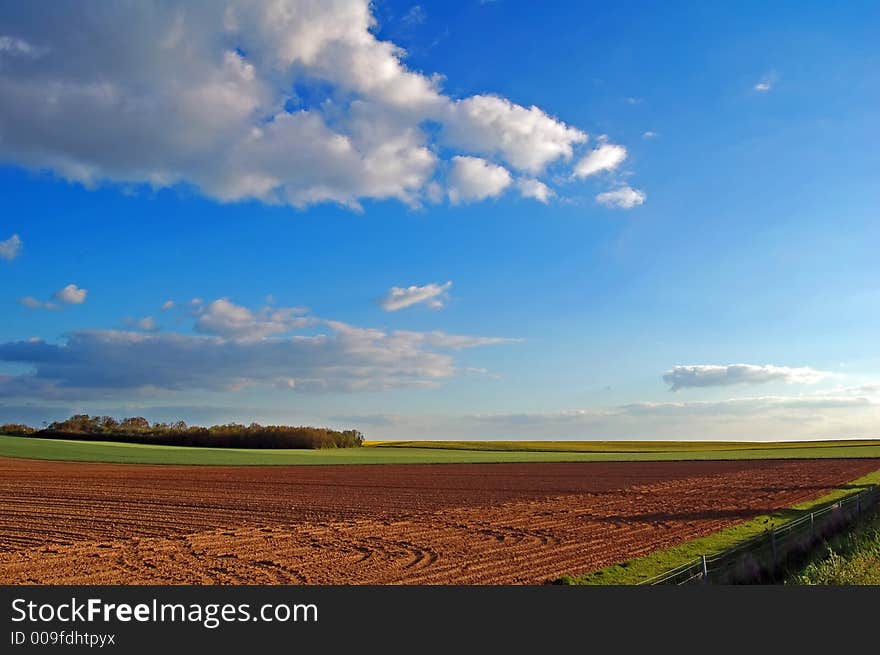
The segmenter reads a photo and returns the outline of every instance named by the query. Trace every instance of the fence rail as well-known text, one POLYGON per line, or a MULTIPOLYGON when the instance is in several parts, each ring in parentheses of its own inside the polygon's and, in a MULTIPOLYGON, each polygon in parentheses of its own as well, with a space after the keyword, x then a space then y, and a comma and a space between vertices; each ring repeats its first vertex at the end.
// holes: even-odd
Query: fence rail
POLYGON ((825 505, 784 524, 718 553, 704 555, 642 582, 641 585, 680 585, 700 583, 731 584, 770 580, 774 579, 786 561, 793 556, 803 553, 857 519, 864 512, 880 503, 880 487, 873 486, 825 505))

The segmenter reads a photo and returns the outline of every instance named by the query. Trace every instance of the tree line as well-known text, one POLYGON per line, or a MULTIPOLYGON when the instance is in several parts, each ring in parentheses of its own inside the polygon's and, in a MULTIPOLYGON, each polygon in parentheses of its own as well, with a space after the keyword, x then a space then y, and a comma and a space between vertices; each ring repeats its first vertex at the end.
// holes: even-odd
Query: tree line
POLYGON ((157 422, 151 423, 143 417, 132 417, 119 420, 109 416, 92 416, 85 414, 79 414, 62 421, 56 421, 41 429, 19 424, 0 425, 0 433, 15 436, 66 439, 111 441, 161 445, 250 448, 310 449, 359 447, 363 444, 364 435, 356 430, 342 430, 303 426, 270 425, 264 426, 254 422, 248 425, 232 423, 207 427, 187 425, 184 421, 168 423, 157 422))

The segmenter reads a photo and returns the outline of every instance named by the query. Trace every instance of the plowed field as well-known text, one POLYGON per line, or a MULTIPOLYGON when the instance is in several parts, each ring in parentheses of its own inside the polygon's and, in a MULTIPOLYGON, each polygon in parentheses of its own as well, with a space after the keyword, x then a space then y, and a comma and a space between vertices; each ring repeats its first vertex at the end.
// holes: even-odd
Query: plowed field
POLYGON ((880 467, 880 459, 662 462, 230 467, 122 465, 0 459, 0 584, 81 584, 298 583, 321 584, 469 584, 540 583, 563 574, 580 574, 714 532, 729 525, 824 494, 880 467))

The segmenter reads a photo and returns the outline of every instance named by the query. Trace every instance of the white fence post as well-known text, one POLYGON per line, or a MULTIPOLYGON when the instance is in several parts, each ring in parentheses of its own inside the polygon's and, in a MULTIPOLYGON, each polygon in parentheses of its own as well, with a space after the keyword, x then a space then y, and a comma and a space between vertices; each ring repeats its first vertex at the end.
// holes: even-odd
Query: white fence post
POLYGON ((772 555, 774 574, 779 562, 778 561, 777 545, 776 540, 776 536, 775 529, 771 528, 770 536, 772 555))

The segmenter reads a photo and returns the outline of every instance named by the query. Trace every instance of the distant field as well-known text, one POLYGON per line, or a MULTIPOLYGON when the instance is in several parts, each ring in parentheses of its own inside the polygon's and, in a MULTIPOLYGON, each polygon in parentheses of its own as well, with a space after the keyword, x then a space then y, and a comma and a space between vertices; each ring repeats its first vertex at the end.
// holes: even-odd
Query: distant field
POLYGON ((70 461, 157 464, 240 465, 394 464, 633 461, 784 459, 880 457, 880 440, 867 441, 768 443, 695 442, 577 442, 508 441, 504 442, 375 442, 361 448, 314 450, 230 449, 226 448, 184 447, 12 437, 0 435, 0 457, 70 461))
POLYGON ((709 441, 697 442, 677 441, 530 441, 374 441, 366 442, 367 446, 387 448, 432 448, 448 450, 505 451, 615 453, 720 452, 750 450, 771 450, 776 451, 851 446, 880 448, 880 440, 835 440, 813 441, 771 442, 757 442, 739 441, 731 442, 709 441))

